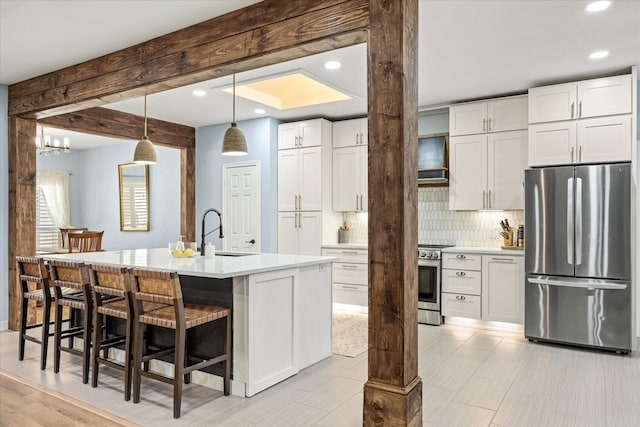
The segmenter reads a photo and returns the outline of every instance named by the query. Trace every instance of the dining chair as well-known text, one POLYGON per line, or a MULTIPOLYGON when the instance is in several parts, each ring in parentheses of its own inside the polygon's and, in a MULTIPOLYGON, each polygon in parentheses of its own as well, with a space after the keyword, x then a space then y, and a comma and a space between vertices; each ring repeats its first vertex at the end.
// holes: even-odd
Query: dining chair
POLYGON ((88 228, 84 227, 79 227, 81 228, 59 228, 59 247, 64 249, 68 249, 69 247, 68 235, 71 233, 81 233, 85 231, 88 231, 88 228))
POLYGON ((133 347, 133 402, 137 404, 140 400, 141 376, 147 377, 173 385, 173 418, 180 418, 183 380, 189 384, 191 372, 219 363, 224 363, 224 376, 223 389, 224 395, 229 395, 230 388, 231 340, 231 308, 208 305, 184 303, 180 280, 176 272, 137 268, 133 268, 130 272, 135 316, 133 327, 134 342, 133 347), (150 355, 143 355, 143 330, 146 325, 173 330, 175 339, 173 363, 175 371, 171 377, 140 369, 142 364, 167 353, 163 351, 150 355), (203 359, 187 353, 188 349, 186 345, 187 334, 193 327, 216 321, 224 321, 224 348, 222 353, 208 359, 203 359), (148 302, 167 304, 165 308, 150 310, 143 304, 148 302))
POLYGON ((81 233, 68 233, 69 247, 69 252, 97 252, 102 250, 101 243, 104 231, 96 232, 98 231, 84 231, 81 233))

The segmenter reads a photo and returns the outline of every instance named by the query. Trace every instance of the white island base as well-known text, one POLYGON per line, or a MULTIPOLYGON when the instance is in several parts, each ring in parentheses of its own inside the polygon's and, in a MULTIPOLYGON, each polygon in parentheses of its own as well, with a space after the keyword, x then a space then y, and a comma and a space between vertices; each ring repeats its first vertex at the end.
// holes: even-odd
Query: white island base
MULTIPOLYGON (((50 255, 42 255, 46 259, 62 259, 94 263, 159 269, 178 272, 182 276, 205 278, 207 287, 215 288, 217 279, 232 280, 233 336, 233 354, 231 391, 233 395, 249 397, 295 374, 301 370, 331 355, 332 351, 332 326, 331 263, 336 258, 329 257, 268 254, 255 254, 244 256, 227 256, 218 253, 214 259, 196 258, 180 260, 171 257, 166 249, 145 249, 140 250, 50 255)), ((192 382, 222 390, 222 384, 220 377, 195 371, 192 382)), ((161 362, 158 367, 166 371, 172 365, 161 362)))

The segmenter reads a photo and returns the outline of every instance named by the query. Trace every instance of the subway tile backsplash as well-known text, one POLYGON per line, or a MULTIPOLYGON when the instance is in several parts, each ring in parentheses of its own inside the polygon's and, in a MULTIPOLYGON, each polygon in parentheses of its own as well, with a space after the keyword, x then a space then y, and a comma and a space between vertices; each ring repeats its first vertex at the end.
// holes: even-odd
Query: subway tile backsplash
POLYGON ((516 226, 524 223, 524 210, 504 211, 449 211, 449 190, 446 186, 436 188, 418 188, 418 226, 419 234, 417 242, 431 244, 452 244, 458 246, 487 247, 499 247, 502 243, 502 238, 499 234, 500 228, 500 220, 507 218, 511 226, 516 226))
MULTIPOLYGON (((449 211, 449 189, 445 187, 427 188, 418 189, 418 243, 427 244, 452 244, 458 246, 483 247, 499 247, 502 243, 502 238, 499 234, 500 228, 499 222, 507 217, 511 226, 516 226, 524 223, 524 210, 504 211, 449 211)), ((343 213, 343 220, 347 222, 351 230, 351 243, 367 244, 367 227, 368 213, 343 213)))

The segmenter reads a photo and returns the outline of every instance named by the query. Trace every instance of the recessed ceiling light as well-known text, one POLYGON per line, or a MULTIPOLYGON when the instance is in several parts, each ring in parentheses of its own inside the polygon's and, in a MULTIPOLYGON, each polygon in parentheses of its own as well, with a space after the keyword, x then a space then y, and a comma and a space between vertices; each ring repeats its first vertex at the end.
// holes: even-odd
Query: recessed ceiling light
POLYGON ((267 112, 264 109, 258 108, 253 111, 257 114, 264 114, 267 112))
POLYGON ((192 91, 192 93, 193 95, 199 97, 203 97, 207 95, 207 92, 204 90, 200 89, 196 89, 192 91))
POLYGON ((607 0, 602 0, 600 1, 596 1, 591 3, 586 6, 586 11, 592 13, 601 11, 606 9, 610 6, 611 2, 607 0))
POLYGON ((328 70, 333 70, 337 69, 341 67, 341 63, 338 61, 329 61, 325 63, 325 68, 330 69, 328 70))
POLYGON ((598 51, 591 53, 589 56, 590 59, 601 59, 606 57, 610 54, 609 53, 608 51, 598 51))

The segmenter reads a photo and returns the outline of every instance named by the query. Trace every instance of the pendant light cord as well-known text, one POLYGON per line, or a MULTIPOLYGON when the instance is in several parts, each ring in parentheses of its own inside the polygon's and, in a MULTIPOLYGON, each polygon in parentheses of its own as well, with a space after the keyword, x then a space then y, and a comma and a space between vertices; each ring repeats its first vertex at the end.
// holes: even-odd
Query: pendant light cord
POLYGON ((148 139, 147 132, 147 96, 145 93, 144 100, 144 139, 148 139))
POLYGON ((235 123, 235 85, 235 74, 233 74, 233 102, 232 117, 233 115, 232 123, 235 123))

